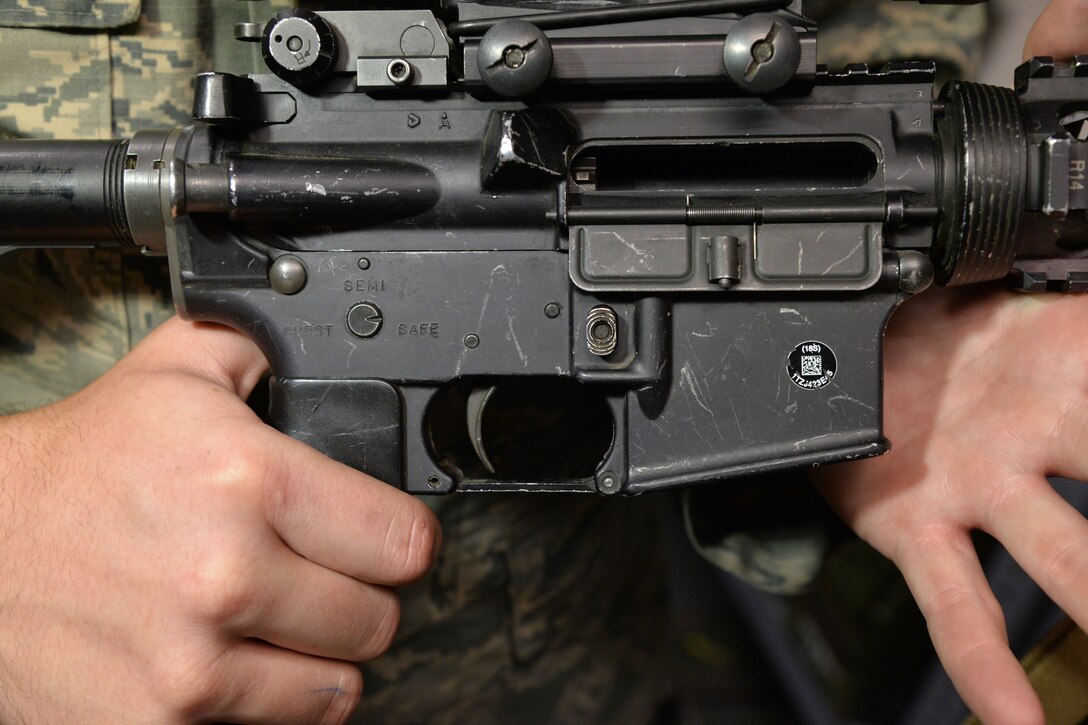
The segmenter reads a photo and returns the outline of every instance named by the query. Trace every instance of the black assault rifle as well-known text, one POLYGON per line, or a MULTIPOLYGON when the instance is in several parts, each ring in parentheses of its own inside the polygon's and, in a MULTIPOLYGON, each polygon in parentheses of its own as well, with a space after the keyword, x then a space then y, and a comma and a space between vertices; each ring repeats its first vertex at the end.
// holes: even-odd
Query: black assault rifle
POLYGON ((1088 55, 1066 64, 1035 58, 1016 72, 1016 91, 954 81, 934 100, 933 64, 915 61, 831 73, 816 64, 816 28, 798 0, 713 0, 615 5, 599 2, 446 2, 440 8, 282 12, 264 25, 238 25, 238 39, 260 43, 269 75, 203 74, 196 80, 195 125, 114 142, 10 141, 0 144, 0 247, 123 244, 169 255, 175 304, 184 317, 232 325, 257 341, 272 365, 270 422, 327 454, 409 491, 551 490, 630 494, 796 466, 813 465, 882 454, 882 334, 894 307, 934 282, 955 286, 1004 278, 1027 291, 1088 289, 1088 55))

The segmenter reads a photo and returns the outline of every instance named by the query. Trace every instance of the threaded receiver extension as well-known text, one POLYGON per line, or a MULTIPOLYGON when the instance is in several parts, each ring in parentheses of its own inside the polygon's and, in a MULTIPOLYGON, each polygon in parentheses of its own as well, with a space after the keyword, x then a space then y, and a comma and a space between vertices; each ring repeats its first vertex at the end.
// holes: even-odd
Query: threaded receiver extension
POLYGON ((963 285, 1003 278, 1007 275, 1016 256, 1026 203, 1027 162, 1027 142, 1022 113, 1017 98, 1011 90, 967 82, 952 82, 943 90, 944 116, 938 123, 939 145, 943 163, 940 179, 940 200, 944 213, 938 228, 934 256, 939 282, 949 285, 963 285))
POLYGON ((129 143, 126 139, 113 142, 107 153, 103 178, 103 202, 111 231, 115 239, 127 246, 133 246, 134 242, 128 224, 124 198, 124 171, 129 143))
POLYGON ((13 140, 0 142, 0 239, 31 247, 85 246, 101 243, 133 244, 133 238, 128 224, 124 190, 124 177, 129 141, 88 141, 13 140))

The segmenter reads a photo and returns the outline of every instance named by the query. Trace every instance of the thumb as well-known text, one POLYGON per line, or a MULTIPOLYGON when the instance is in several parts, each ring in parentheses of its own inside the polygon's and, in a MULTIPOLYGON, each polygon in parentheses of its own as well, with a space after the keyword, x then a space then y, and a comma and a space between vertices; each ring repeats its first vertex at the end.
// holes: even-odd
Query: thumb
POLYGON ((1057 59, 1067 60, 1078 54, 1088 54, 1088 0, 1051 0, 1038 19, 1029 34, 1024 49, 1024 59, 1036 56, 1051 56, 1057 59))
POLYGON ((133 367, 143 370, 180 371, 201 377, 229 390, 242 399, 246 399, 269 366, 264 356, 254 342, 236 330, 216 324, 191 322, 174 317, 159 326, 118 363, 117 367, 133 367))

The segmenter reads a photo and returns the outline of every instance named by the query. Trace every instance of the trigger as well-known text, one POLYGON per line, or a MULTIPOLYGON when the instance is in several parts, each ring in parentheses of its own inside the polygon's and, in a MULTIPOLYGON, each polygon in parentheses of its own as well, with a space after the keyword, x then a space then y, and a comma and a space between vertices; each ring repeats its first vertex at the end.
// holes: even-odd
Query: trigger
POLYGON ((485 410, 490 398, 497 389, 495 385, 488 388, 475 388, 470 394, 467 401, 467 420, 469 436, 473 449, 481 462, 490 474, 495 474, 495 468, 489 459, 484 446, 482 429, 485 410))

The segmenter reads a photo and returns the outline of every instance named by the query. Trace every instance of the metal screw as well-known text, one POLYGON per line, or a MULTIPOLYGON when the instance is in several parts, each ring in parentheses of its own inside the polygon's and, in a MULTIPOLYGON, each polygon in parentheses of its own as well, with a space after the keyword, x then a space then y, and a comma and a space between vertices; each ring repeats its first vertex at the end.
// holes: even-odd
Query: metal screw
POLYGON ((439 488, 441 485, 441 479, 436 475, 431 475, 428 479, 428 487, 433 490, 439 488))
POLYGON ((766 63, 773 59, 774 55, 774 44, 768 39, 763 39, 756 42, 752 47, 752 57, 758 63, 766 63))
POLYGON ((598 480, 598 489, 602 494, 611 495, 619 493, 622 487, 622 480, 614 473, 609 471, 602 473, 598 480))
POLYGON ((518 20, 505 20, 494 25, 483 36, 477 49, 477 68, 484 83, 495 93, 508 97, 518 97, 530 94, 538 89, 550 77, 553 61, 553 55, 550 41, 542 30, 530 23, 518 20))
POLYGON ((507 67, 513 69, 520 68, 525 62, 526 58, 526 54, 525 50, 517 46, 509 46, 504 52, 504 62, 507 67))
POLYGON ((386 74, 390 81, 397 85, 403 85, 408 83, 411 79, 411 67, 408 62, 402 59, 394 59, 387 65, 386 74))
POLYGON ((373 303, 367 302, 355 304, 349 311, 347 317, 347 324, 350 331, 355 335, 361 338, 368 339, 378 335, 384 323, 383 315, 379 307, 373 303))
POLYGON ((546 317, 550 319, 556 319, 562 314, 562 307, 557 303, 553 302, 546 305, 545 312, 546 317))
POLYGON ((478 348, 480 344, 480 338, 475 334, 469 334, 464 340, 464 344, 467 349, 473 350, 478 348))
POLYGON ((287 45, 288 49, 294 52, 300 51, 303 47, 304 43, 302 39, 297 36, 293 36, 287 40, 287 45))
POLYGON ((783 87, 794 77, 800 65, 801 55, 801 44, 797 33, 790 24, 778 16, 766 12, 747 16, 739 21, 728 33, 723 49, 723 62, 728 75, 740 88, 751 93, 770 93, 783 87))
POLYGON ((269 282, 273 289, 284 295, 294 295, 305 287, 307 280, 307 268, 301 259, 293 255, 284 255, 277 258, 272 264, 269 271, 269 282))
POLYGON ((371 263, 369 259, 364 257, 358 260, 358 267, 362 270, 369 270, 371 266, 371 263))

